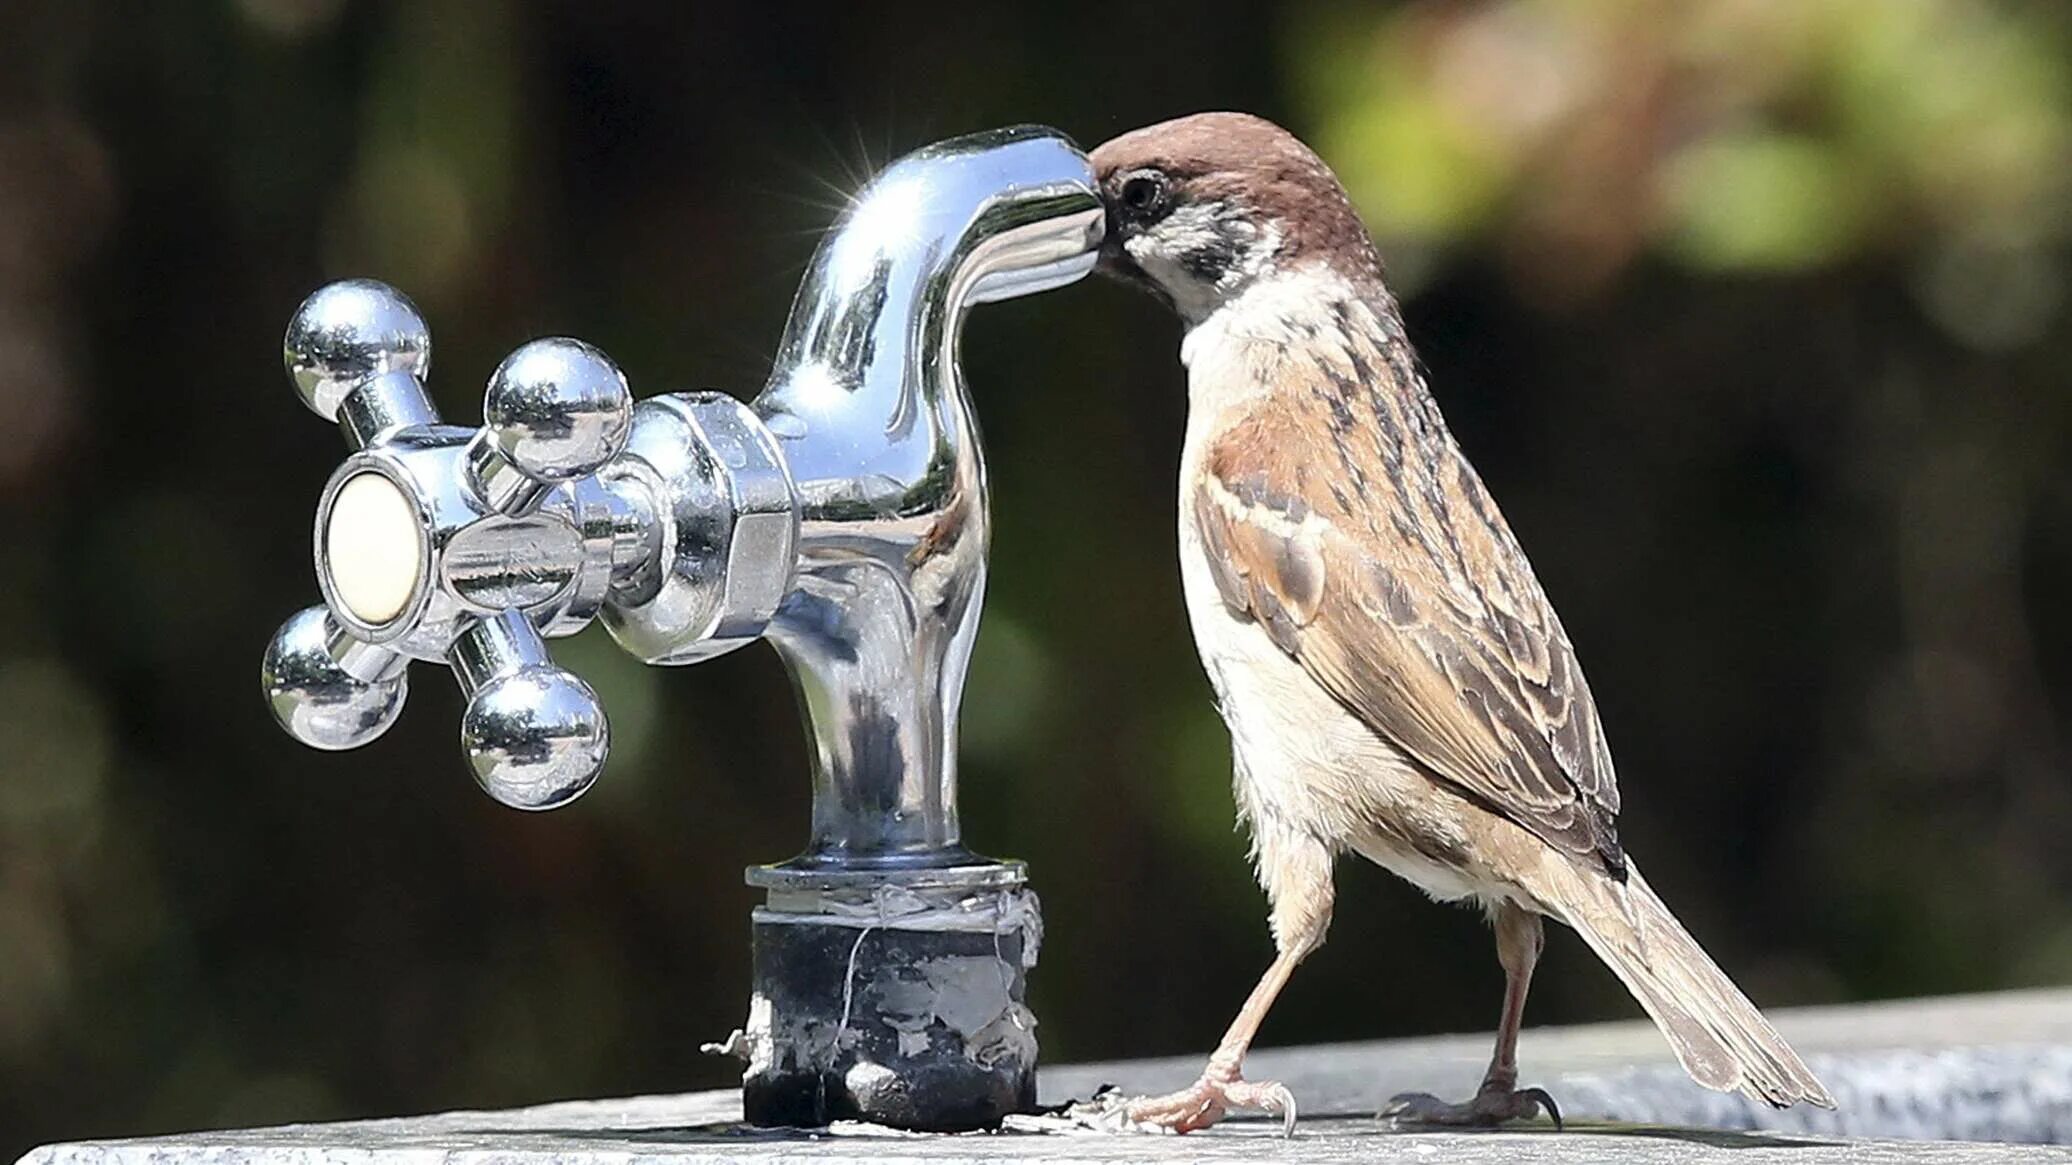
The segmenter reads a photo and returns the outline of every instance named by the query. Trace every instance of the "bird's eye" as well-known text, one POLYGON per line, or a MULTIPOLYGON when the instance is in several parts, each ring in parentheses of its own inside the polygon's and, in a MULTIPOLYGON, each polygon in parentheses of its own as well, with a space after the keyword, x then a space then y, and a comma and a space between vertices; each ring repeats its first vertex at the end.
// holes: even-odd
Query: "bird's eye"
POLYGON ((1119 198, 1125 208, 1139 215, 1151 215, 1163 208, 1167 199, 1167 185, 1163 176, 1154 172, 1141 172, 1127 178, 1121 186, 1119 198))

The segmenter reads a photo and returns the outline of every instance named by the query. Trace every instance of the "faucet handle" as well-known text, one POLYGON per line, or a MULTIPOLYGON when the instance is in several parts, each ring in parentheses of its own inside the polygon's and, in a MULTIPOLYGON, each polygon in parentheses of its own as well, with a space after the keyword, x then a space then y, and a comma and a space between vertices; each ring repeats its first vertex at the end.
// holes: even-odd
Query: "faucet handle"
POLYGON ((466 457, 470 486, 487 507, 514 518, 529 512, 555 485, 593 475, 625 448, 631 424, 632 398, 625 376, 605 352, 569 337, 530 341, 508 355, 489 380, 483 403, 484 424, 471 442, 466 457))
POLYGON ((609 752, 609 723, 597 694, 582 678, 553 664, 538 630, 522 612, 508 610, 474 621, 455 641, 447 659, 468 700, 460 731, 463 750, 479 785, 502 805, 525 810, 545 810, 563 805, 585 792, 601 773, 609 752))
POLYGON ((322 287, 299 306, 283 339, 284 364, 304 405, 338 425, 353 451, 328 482, 318 508, 313 551, 326 604, 291 617, 268 645, 261 678, 273 715, 298 741, 327 750, 357 747, 382 734, 400 715, 411 659, 447 663, 469 698, 460 736, 476 780, 492 797, 511 807, 542 810, 569 802, 595 782, 608 752, 608 721, 593 689, 551 662, 541 633, 569 634, 593 618, 620 573, 634 571, 650 542, 637 488, 612 489, 593 476, 627 447, 632 398, 624 374, 601 351, 572 339, 535 340, 510 353, 489 380, 480 430, 441 425, 422 384, 431 358, 428 328, 403 294, 375 280, 351 280, 322 287))

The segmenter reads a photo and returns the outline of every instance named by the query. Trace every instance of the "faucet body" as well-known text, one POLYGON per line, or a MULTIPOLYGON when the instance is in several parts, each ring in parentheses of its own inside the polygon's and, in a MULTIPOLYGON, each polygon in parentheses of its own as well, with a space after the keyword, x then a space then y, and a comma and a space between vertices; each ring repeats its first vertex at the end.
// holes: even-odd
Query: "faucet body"
POLYGON ((968 307, 1069 284, 1093 269, 1105 222, 1087 158, 1056 131, 1024 126, 941 142, 894 163, 857 196, 817 250, 792 308, 769 383, 751 403, 708 391, 634 401, 606 355, 576 340, 538 340, 515 351, 490 380, 479 430, 441 424, 423 388, 432 350, 421 318, 398 292, 365 280, 320 289, 295 315, 283 349, 303 402, 339 426, 351 452, 324 490, 314 534, 322 604, 293 616, 268 647, 261 680, 277 720, 314 747, 349 748, 378 737, 399 715, 412 659, 447 663, 468 698, 462 746, 480 784, 502 803, 531 810, 563 805, 590 787, 609 755, 609 722, 593 690, 549 659, 545 642, 600 619, 623 648, 651 664, 689 664, 768 638, 788 664, 814 744, 812 821, 805 849, 790 861, 749 870, 770 898, 756 913, 756 989, 744 1038, 748 1116, 761 1123, 815 1123, 850 1115, 918 1128, 975 1128, 1034 1103, 1034 1022, 1021 999, 1041 927, 1021 866, 980 858, 963 845, 956 809, 956 734, 962 690, 985 589, 989 527, 985 463, 957 352, 968 307))
POLYGON ((798 294, 769 385, 753 405, 783 446, 798 500, 800 550, 795 584, 770 625, 769 637, 792 667, 816 738, 813 834, 798 867, 879 868, 964 863, 956 810, 955 724, 984 590, 989 529, 986 476, 976 424, 956 354, 963 316, 972 303, 1035 292, 1074 281, 1091 270, 1104 225, 1085 160, 1055 135, 1023 130, 963 139, 921 151, 889 168, 860 196, 817 253, 798 294))

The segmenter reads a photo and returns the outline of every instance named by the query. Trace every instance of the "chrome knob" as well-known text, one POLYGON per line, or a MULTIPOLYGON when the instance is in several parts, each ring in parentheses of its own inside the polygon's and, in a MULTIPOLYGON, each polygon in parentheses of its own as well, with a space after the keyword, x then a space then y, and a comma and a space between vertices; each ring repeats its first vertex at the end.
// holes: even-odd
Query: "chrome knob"
POLYGON ((576 675, 556 667, 535 667, 492 680, 471 699, 461 724, 462 746, 478 784, 501 804, 524 810, 541 810, 562 806, 588 790, 602 770, 609 751, 609 725, 596 693, 576 675))
POLYGON ((625 376, 604 352, 575 339, 550 338, 529 342, 511 353, 491 376, 484 398, 484 425, 469 449, 469 472, 478 493, 491 508, 511 516, 527 512, 553 485, 593 475, 625 448, 631 424, 632 398, 625 376))
POLYGON ((397 654, 353 640, 320 604, 297 613, 284 623, 268 645, 262 661, 261 682, 268 705, 276 721, 297 740, 312 747, 332 751, 359 747, 384 733, 397 720, 407 696, 407 660, 397 654))
POLYGON ((365 383, 389 373, 404 373, 422 382, 429 372, 431 351, 428 327, 410 300, 397 290, 374 280, 357 279, 331 283, 309 296, 292 317, 284 339, 284 364, 303 403, 326 420, 335 421, 344 398, 365 383))
POLYGON ((609 723, 596 693, 579 677, 552 664, 536 628, 519 612, 508 612, 476 623, 456 644, 449 661, 469 698, 460 731, 463 750, 479 785, 499 802, 516 809, 541 810, 562 806, 588 790, 602 770, 609 752, 609 723))

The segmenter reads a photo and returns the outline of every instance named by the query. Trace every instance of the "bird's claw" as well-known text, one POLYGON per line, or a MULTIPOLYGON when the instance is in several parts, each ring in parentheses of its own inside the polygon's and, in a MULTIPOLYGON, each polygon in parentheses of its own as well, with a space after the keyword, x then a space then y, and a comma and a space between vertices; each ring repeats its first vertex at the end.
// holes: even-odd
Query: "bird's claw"
POLYGON ((1293 1137, 1297 1118, 1297 1106, 1291 1091, 1279 1082, 1249 1082, 1239 1078, 1222 1079, 1206 1073, 1188 1088, 1161 1096, 1140 1098, 1126 1103, 1122 1109, 1130 1125, 1149 1131, 1190 1132, 1215 1124, 1233 1110, 1246 1109, 1282 1116, 1284 1136, 1293 1137))
POLYGON ((1470 1102, 1448 1103, 1426 1093, 1405 1093, 1394 1096, 1376 1116, 1398 1128, 1424 1126, 1451 1127, 1493 1127, 1509 1121, 1535 1119, 1544 1109, 1558 1132, 1564 1126, 1557 1103, 1546 1090, 1536 1087, 1520 1089, 1500 1086, 1484 1086, 1470 1102))

